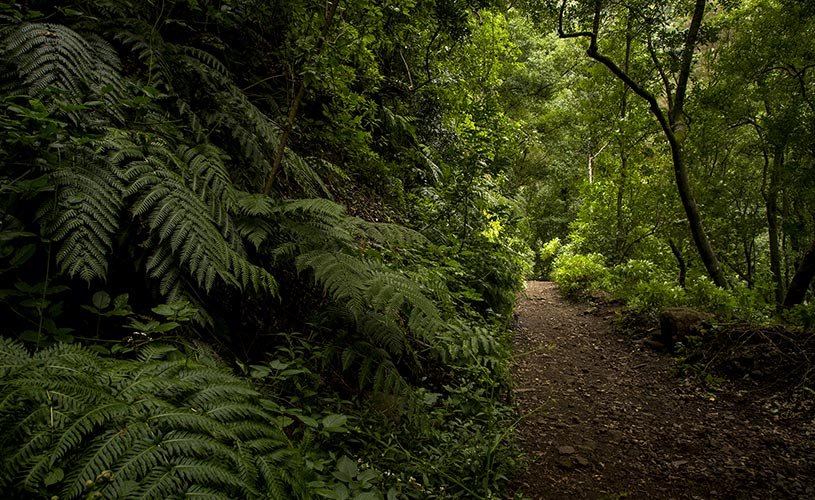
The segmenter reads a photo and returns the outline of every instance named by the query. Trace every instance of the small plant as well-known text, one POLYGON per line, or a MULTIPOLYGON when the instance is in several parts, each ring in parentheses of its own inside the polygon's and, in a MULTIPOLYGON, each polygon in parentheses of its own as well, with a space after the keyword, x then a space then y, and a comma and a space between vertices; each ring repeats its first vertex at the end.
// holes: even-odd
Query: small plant
POLYGON ((795 306, 784 312, 784 318, 792 324, 804 329, 806 331, 810 332, 815 331, 815 302, 805 302, 795 306))
POLYGON ((585 255, 562 252, 554 261, 553 279, 560 287, 561 291, 570 296, 578 296, 592 290, 605 288, 610 277, 610 273, 604 262, 603 256, 599 254, 591 254, 585 255))
POLYGON ((677 285, 662 281, 656 280, 636 283, 632 284, 624 295, 627 300, 627 305, 635 312, 652 316, 656 316, 659 310, 666 307, 676 307, 685 304, 685 291, 677 285))

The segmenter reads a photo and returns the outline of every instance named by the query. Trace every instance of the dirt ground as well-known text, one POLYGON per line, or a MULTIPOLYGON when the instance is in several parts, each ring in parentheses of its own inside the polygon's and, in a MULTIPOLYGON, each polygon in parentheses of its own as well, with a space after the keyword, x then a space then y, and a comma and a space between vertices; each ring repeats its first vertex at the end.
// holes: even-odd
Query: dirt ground
POLYGON ((668 355, 654 351, 612 327, 617 311, 611 306, 592 307, 563 300, 552 282, 530 282, 518 310, 519 322, 514 344, 514 395, 524 416, 515 436, 528 461, 529 472, 514 483, 514 491, 534 500, 607 499, 748 499, 815 499, 815 414, 811 391, 764 387, 747 383, 723 383, 715 390, 705 389, 698 382, 671 374, 676 362, 668 355))

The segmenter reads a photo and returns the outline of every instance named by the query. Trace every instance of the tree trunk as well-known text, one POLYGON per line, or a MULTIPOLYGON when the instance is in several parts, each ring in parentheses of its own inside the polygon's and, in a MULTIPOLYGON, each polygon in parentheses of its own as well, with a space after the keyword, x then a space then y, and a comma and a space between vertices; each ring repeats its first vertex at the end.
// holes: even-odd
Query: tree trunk
MULTIPOLYGON (((626 256, 624 255, 625 239, 625 223, 623 210, 624 206, 624 196, 627 182, 628 168, 628 156, 627 145, 624 134, 620 134, 620 178, 617 191, 616 210, 616 219, 617 229, 615 250, 617 262, 622 263, 626 256)), ((629 10, 626 28, 626 38, 625 53, 623 67, 623 71, 627 74, 630 68, 631 48, 633 39, 632 28, 632 12, 629 10)), ((629 88, 627 84, 623 82, 620 110, 621 127, 624 127, 628 109, 628 92, 629 88)))
POLYGON ((627 173, 628 155, 626 151, 621 151, 621 166, 620 179, 617 190, 616 203, 616 231, 615 258, 618 263, 622 263, 626 256, 624 255, 625 237, 624 203, 624 196, 627 179, 627 173))
POLYGON ((815 240, 813 240, 809 249, 805 254, 799 266, 792 279, 783 304, 785 308, 790 308, 803 302, 810 285, 815 277, 815 240))
POLYGON ((769 183, 766 198, 766 208, 768 227, 769 249, 770 265, 775 292, 776 304, 781 304, 784 300, 784 280, 782 275, 780 246, 779 241, 778 206, 778 194, 780 173, 784 160, 784 154, 783 147, 777 147, 774 153, 771 168, 769 183))
POLYGON ((669 124, 672 134, 668 134, 674 167, 674 171, 678 190, 700 258, 715 284, 722 288, 728 288, 728 284, 702 223, 701 214, 691 188, 686 163, 685 151, 683 145, 688 129, 684 112, 684 105, 694 52, 706 5, 706 0, 696 0, 694 12, 689 30, 684 43, 681 61, 680 72, 674 97, 674 105, 669 115, 669 124))
POLYGON ((686 278, 687 268, 686 263, 679 248, 676 244, 673 239, 669 239, 669 244, 672 252, 677 261, 679 269, 678 281, 680 286, 685 289, 686 282, 686 278))
POLYGON ((701 215, 698 205, 693 195, 686 166, 684 148, 675 140, 670 139, 676 184, 682 204, 685 211, 693 239, 701 260, 715 284, 722 288, 728 288, 728 283, 710 242, 703 227, 701 215))

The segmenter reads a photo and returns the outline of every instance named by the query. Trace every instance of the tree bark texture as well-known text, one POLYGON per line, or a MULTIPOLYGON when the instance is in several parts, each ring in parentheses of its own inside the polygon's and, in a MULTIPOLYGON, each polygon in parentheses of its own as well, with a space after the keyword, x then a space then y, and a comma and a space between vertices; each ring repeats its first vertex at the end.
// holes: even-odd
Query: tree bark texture
MULTIPOLYGON (((617 191, 616 210, 617 235, 615 244, 616 252, 615 260, 621 264, 626 257, 624 251, 626 235, 625 233, 624 206, 624 198, 627 181, 628 167, 628 154, 626 142, 624 138, 624 134, 620 134, 620 178, 617 191)), ((632 20, 633 14, 629 9, 626 27, 626 36, 625 53, 623 67, 623 72, 628 73, 630 69, 631 49, 633 39, 632 26, 632 20)), ((624 81, 623 84, 620 107, 620 118, 624 125, 628 109, 628 93, 629 87, 624 81)))
POLYGON ((678 266, 679 270, 678 279, 679 285, 684 289, 686 285, 687 266, 681 251, 673 239, 669 239, 669 244, 672 252, 677 261, 678 266))
POLYGON ((778 211, 778 194, 780 177, 780 173, 784 160, 784 154, 783 147, 779 147, 775 150, 770 168, 769 184, 766 196, 766 211, 768 226, 769 250, 771 272, 774 285, 776 304, 781 304, 784 299, 784 287, 785 283, 782 275, 779 236, 778 211))

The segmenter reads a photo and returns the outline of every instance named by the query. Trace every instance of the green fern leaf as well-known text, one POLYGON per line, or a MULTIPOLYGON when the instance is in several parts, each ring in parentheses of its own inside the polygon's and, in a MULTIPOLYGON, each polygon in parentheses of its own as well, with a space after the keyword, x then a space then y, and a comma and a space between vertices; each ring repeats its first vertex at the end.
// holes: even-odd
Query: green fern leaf
MULTIPOLYGON (((110 45, 94 34, 84 37, 75 31, 63 25, 46 23, 21 23, 0 33, 0 56, 9 61, 13 61, 17 71, 18 80, 13 86, 20 91, 42 99, 53 89, 57 89, 61 98, 67 99, 70 104, 80 104, 89 100, 100 100, 106 103, 104 107, 95 111, 107 114, 108 119, 124 123, 124 117, 118 104, 129 95, 128 87, 120 73, 121 64, 115 51, 110 45)), ((71 111, 67 113, 76 124, 83 121, 81 111, 71 111)))
POLYGON ((111 171, 110 165, 93 157, 84 150, 74 155, 74 166, 57 169, 52 176, 56 190, 56 195, 53 201, 44 205, 39 212, 46 235, 60 244, 57 254, 57 262, 63 271, 72 276, 78 276, 89 282, 95 279, 106 279, 108 260, 113 248, 113 236, 119 231, 119 219, 124 207, 123 195, 124 187, 111 171))

